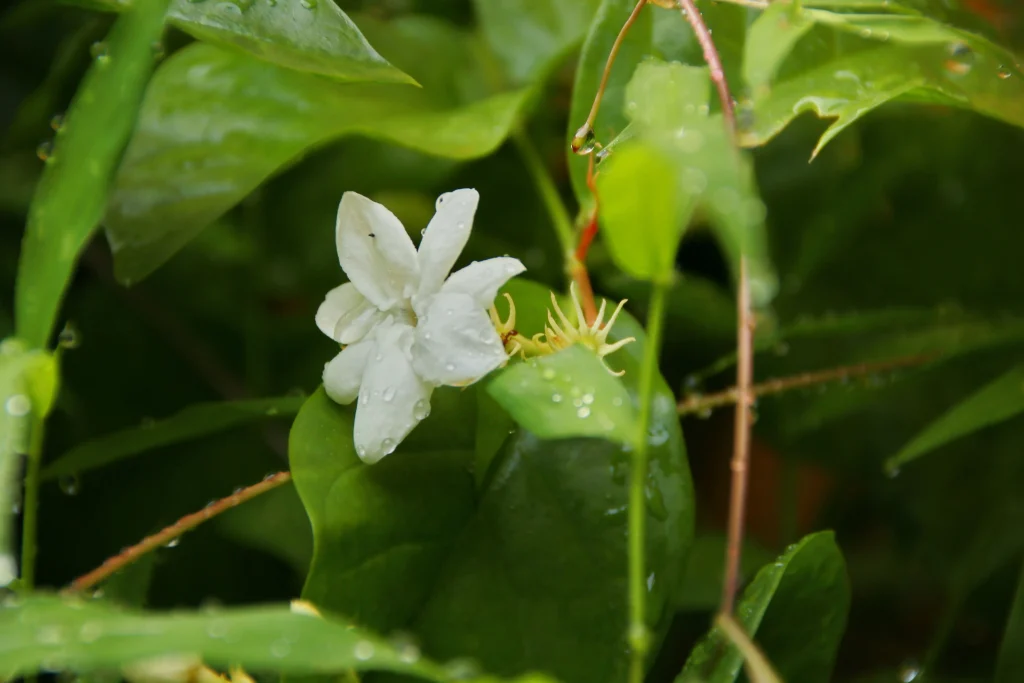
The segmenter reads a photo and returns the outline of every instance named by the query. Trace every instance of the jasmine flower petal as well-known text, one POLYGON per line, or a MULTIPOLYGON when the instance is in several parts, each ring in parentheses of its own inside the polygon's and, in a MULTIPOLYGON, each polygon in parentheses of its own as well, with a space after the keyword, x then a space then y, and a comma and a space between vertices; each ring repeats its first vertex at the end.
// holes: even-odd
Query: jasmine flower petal
POLYGON ((366 339, 355 344, 349 345, 325 366, 323 376, 323 383, 326 392, 331 399, 341 404, 349 404, 357 397, 367 363, 376 346, 376 342, 372 339, 366 339))
POLYGON ((412 364, 417 374, 431 384, 463 386, 474 382, 506 362, 507 356, 502 343, 487 313, 466 293, 441 293, 433 298, 425 316, 421 317, 415 331, 415 343, 412 349, 412 364))
POLYGON ((473 219, 479 200, 479 193, 473 189, 460 189, 440 195, 436 202, 436 212, 426 228, 418 252, 418 258, 421 276, 418 293, 418 297, 424 297, 437 293, 465 246, 472 228, 473 219))
POLYGON ((346 283, 330 291, 316 313, 316 324, 323 333, 341 344, 351 344, 359 341, 375 326, 383 319, 384 314, 360 293, 352 283, 346 283))
POLYGON ((472 263, 451 275, 441 287, 441 293, 448 294, 462 293, 470 296, 477 307, 488 308, 494 301, 500 288, 510 279, 520 274, 526 270, 525 266, 517 259, 509 257, 498 257, 472 263))

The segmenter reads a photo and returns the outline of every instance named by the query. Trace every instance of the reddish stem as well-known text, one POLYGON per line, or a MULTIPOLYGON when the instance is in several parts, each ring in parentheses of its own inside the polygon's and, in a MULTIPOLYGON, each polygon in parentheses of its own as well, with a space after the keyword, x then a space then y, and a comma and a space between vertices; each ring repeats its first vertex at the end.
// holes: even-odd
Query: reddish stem
POLYGON ((685 19, 689 22, 702 49, 704 58, 710 70, 710 76, 716 88, 722 107, 724 121, 729 135, 735 142, 736 130, 736 123, 733 99, 730 92, 721 60, 710 33, 698 9, 692 0, 679 0, 680 8, 685 19))

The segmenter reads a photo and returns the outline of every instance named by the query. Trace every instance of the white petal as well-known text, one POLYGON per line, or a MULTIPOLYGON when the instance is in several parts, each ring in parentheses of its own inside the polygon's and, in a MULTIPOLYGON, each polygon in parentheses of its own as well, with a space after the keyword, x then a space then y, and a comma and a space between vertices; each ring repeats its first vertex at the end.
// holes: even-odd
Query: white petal
POLYGON ((377 324, 383 319, 384 314, 360 293, 352 283, 346 283, 330 291, 316 313, 316 324, 323 333, 342 344, 351 344, 359 341, 377 324))
POLYGON ((462 293, 471 296, 478 307, 487 308, 492 304, 500 288, 510 279, 520 274, 526 270, 525 266, 517 259, 509 257, 498 257, 472 263, 451 275, 441 288, 443 294, 462 293))
POLYGON ((487 314, 470 296, 462 293, 442 293, 432 299, 425 316, 421 317, 416 328, 416 342, 413 348, 413 367, 422 378, 434 384, 461 386, 474 382, 499 366, 507 360, 503 345, 487 314))
POLYGON ((326 392, 331 399, 341 404, 347 404, 352 402, 358 394, 367 363, 376 345, 375 339, 371 338, 348 346, 344 349, 333 359, 325 365, 323 376, 323 384, 326 392))
POLYGON ((425 230, 419 247, 418 256, 421 273, 419 296, 422 297, 437 293, 464 248, 472 228, 473 220, 479 199, 479 193, 473 189, 461 189, 440 195, 436 202, 436 212, 425 230))
POLYGON ((345 192, 339 205, 336 229, 336 242, 341 266, 357 290, 381 310, 386 310, 415 293, 419 280, 419 268, 415 249, 408 235, 398 219, 387 208, 354 192, 345 192))
POLYGON ((369 359, 360 389, 354 429, 354 438, 357 454, 363 461, 372 464, 391 453, 408 434, 429 412, 429 400, 434 386, 421 380, 414 371, 410 361, 410 352, 414 334, 412 326, 398 323, 378 328, 376 353, 369 359))

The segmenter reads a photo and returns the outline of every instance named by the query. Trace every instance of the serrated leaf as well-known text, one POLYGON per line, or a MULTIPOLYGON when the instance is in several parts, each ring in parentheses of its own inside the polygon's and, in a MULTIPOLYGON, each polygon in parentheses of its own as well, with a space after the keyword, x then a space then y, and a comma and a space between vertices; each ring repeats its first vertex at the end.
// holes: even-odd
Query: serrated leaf
POLYGON ((553 63, 581 41, 600 0, 474 0, 475 13, 485 39, 504 64, 507 72, 513 82, 528 83, 544 76, 553 63))
POLYGON ((144 612, 117 608, 108 604, 71 597, 35 595, 24 598, 8 598, 0 610, 0 669, 15 676, 44 670, 67 669, 82 673, 116 668, 150 658, 197 656, 210 666, 224 667, 239 665, 250 671, 269 671, 293 673, 340 673, 347 670, 380 670, 400 672, 432 680, 444 680, 440 667, 425 661, 415 661, 375 635, 344 622, 291 610, 286 605, 199 612, 144 612))
MULTIPOLYGON (((506 445, 493 466, 475 514, 460 537, 415 627, 428 653, 437 658, 472 657, 489 671, 507 675, 529 670, 544 670, 566 681, 623 681, 627 666, 626 521, 629 454, 619 445, 597 439, 564 439, 546 442, 521 429, 506 445)), ((650 428, 651 466, 647 489, 647 522, 648 616, 653 630, 655 650, 673 614, 672 597, 693 535, 693 494, 673 398, 663 381, 657 380, 650 428)), ((636 322, 621 315, 612 336, 637 336, 639 341, 608 357, 613 368, 626 370, 624 381, 634 397, 644 333, 636 322)))
POLYGON ((1011 419, 1024 412, 1024 366, 1018 366, 989 383, 965 399, 929 425, 886 462, 886 468, 893 471, 945 444, 995 424, 1011 419))
POLYGON ((430 154, 459 159, 483 156, 497 147, 508 134, 526 100, 526 91, 507 92, 475 101, 456 102, 455 94, 393 85, 348 85, 332 83, 313 75, 296 73, 209 45, 194 44, 174 54, 158 69, 143 104, 137 131, 128 148, 116 180, 106 219, 107 233, 115 258, 115 273, 122 282, 131 283, 145 277, 209 224, 278 170, 312 148, 346 135, 358 134, 379 138, 430 154))
MULTIPOLYGON (((836 654, 845 625, 850 602, 850 589, 843 558, 831 532, 820 532, 808 536, 792 546, 774 563, 763 567, 743 593, 735 610, 738 622, 760 647, 783 680, 805 683, 828 683, 836 654)), ((730 683, 738 677, 743 661, 742 656, 716 627, 692 651, 676 683, 730 683)))
POLYGON ((515 364, 505 370, 488 384, 487 391, 508 411, 518 424, 542 439, 555 439, 575 437, 597 437, 627 445, 635 440, 635 411, 629 395, 621 380, 611 375, 593 352, 576 344, 554 354, 515 364))
MULTIPOLYGON (((637 3, 632 0, 602 0, 587 32, 576 71, 568 120, 567 145, 585 121, 593 103, 611 48, 620 30, 637 3)), ((599 111, 593 127, 597 140, 603 143, 610 142, 625 129, 628 121, 624 112, 625 90, 635 69, 644 57, 650 55, 653 36, 651 12, 645 11, 640 14, 621 44, 607 84, 599 111)), ((587 206, 592 200, 586 181, 588 159, 567 151, 570 176, 575 195, 581 206, 587 206)))
MULTIPOLYGON (((838 13, 807 9, 799 15, 806 20, 862 38, 852 49, 814 61, 772 85, 755 91, 753 102, 744 116, 740 140, 745 147, 765 144, 801 113, 810 111, 822 118, 835 119, 814 150, 812 157, 840 132, 881 105, 896 99, 943 104, 968 109, 1024 128, 1024 77, 1012 53, 980 36, 945 25, 921 15, 838 13)), ((789 42, 791 29, 785 24, 764 23, 759 34, 761 44, 789 42)))
POLYGON ((48 465, 41 474, 43 481, 63 476, 75 476, 145 452, 149 450, 206 436, 262 419, 294 416, 303 404, 305 398, 285 396, 276 398, 204 403, 194 404, 168 418, 140 426, 126 429, 79 444, 48 465))
POLYGON ((32 200, 19 262, 15 296, 17 333, 20 338, 35 347, 46 347, 57 318, 63 294, 79 255, 101 220, 111 179, 134 124, 143 92, 156 58, 152 45, 161 38, 167 0, 141 0, 118 18, 105 41, 97 44, 94 61, 82 81, 61 126, 32 200))
POLYGON ((428 596, 454 538, 472 514, 475 494, 472 473, 474 434, 472 417, 475 405, 472 393, 448 389, 434 392, 432 412, 392 454, 372 466, 360 462, 353 445, 353 409, 333 403, 320 388, 304 405, 293 425, 289 442, 289 455, 294 482, 312 525, 314 551, 302 598, 381 631, 405 627, 428 596))

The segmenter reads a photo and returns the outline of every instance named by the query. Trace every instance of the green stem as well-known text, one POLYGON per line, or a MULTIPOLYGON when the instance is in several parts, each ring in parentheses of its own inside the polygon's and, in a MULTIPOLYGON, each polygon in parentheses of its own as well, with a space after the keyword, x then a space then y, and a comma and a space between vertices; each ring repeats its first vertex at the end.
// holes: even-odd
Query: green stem
POLYGON ((38 509, 41 460, 44 430, 44 422, 42 418, 34 418, 32 422, 24 485, 21 563, 21 577, 20 584, 23 590, 30 591, 35 587, 35 560, 37 552, 36 540, 38 521, 38 509))
POLYGON ((647 322, 647 336, 639 378, 640 409, 634 446, 632 473, 630 483, 628 518, 629 529, 628 570, 630 619, 628 637, 631 653, 629 683, 642 683, 644 676, 645 660, 649 646, 649 637, 645 617, 646 594, 645 571, 645 553, 646 489, 648 449, 648 430, 652 407, 653 389, 658 363, 667 294, 669 283, 654 282, 647 322))
POLYGON ((551 220, 562 251, 567 273, 571 272, 575 262, 574 256, 576 240, 572 220, 561 199, 555 182, 529 137, 523 129, 519 128, 513 134, 513 138, 551 220))

